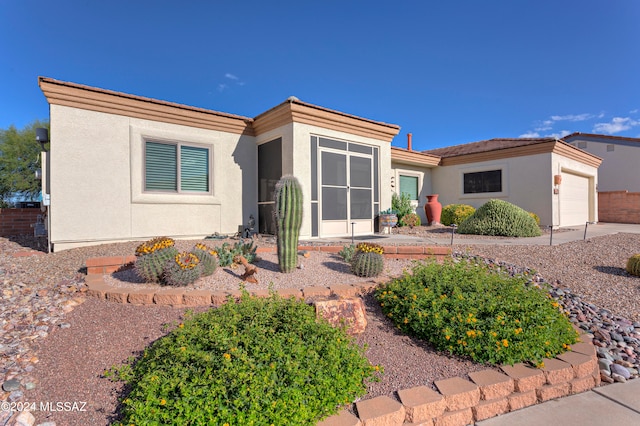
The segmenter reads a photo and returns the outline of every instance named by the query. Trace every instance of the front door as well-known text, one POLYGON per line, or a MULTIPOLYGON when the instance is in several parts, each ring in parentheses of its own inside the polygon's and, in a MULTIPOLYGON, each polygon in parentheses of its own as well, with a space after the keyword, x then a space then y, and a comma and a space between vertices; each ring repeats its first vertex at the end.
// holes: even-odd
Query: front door
POLYGON ((373 232, 373 160, 371 155, 348 153, 331 150, 320 149, 321 191, 321 224, 320 235, 325 236, 339 236, 350 235, 353 227, 354 234, 359 235, 373 232))

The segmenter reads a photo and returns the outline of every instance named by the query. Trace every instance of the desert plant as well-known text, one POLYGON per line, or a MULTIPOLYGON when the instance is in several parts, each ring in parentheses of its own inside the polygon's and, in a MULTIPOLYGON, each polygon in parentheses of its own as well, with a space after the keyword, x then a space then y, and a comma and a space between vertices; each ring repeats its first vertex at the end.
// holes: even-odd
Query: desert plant
POLYGON ((169 334, 149 346, 136 363, 111 367, 110 376, 128 383, 127 394, 122 398, 121 425, 137 424, 286 425, 311 425, 339 411, 340 407, 366 394, 366 383, 377 379, 381 367, 371 365, 364 355, 365 348, 360 346, 341 328, 334 328, 323 320, 318 321, 313 307, 294 299, 283 299, 274 294, 267 298, 251 297, 244 291, 239 303, 229 302, 218 308, 192 315, 169 334))
POLYGON ((237 255, 243 256, 249 263, 253 263, 256 257, 257 246, 255 246, 253 240, 246 243, 241 239, 240 241, 235 243, 233 248, 234 256, 237 255))
POLYGON ((538 226, 540 225, 540 219, 538 215, 532 212, 528 212, 528 213, 535 221, 538 226))
POLYGON ((540 229, 533 218, 526 211, 519 207, 503 200, 492 199, 477 209, 475 213, 459 225, 458 232, 462 234, 490 235, 495 236, 524 237, 531 237, 541 235, 540 229))
POLYGON ((475 208, 469 205, 463 204, 449 204, 443 208, 441 215, 441 224, 446 226, 450 226, 454 224, 458 226, 475 212, 475 208))
POLYGON ((637 276, 640 276, 640 254, 635 254, 628 259, 626 266, 626 270, 629 274, 637 276))
POLYGON ((356 275, 362 277, 373 277, 377 276, 383 271, 384 261, 383 255, 375 251, 356 251, 351 261, 351 271, 356 275))
POLYGON ((356 246, 352 244, 347 246, 347 245, 343 246, 343 249, 338 252, 338 254, 345 262, 350 263, 356 251, 356 246))
POLYGON ((412 228, 415 226, 419 226, 421 225, 421 221, 420 216, 415 213, 409 213, 401 218, 400 222, 402 226, 410 226, 408 227, 412 228))
POLYGON ((356 252, 362 252, 367 253, 372 252, 380 254, 384 254, 384 247, 378 244, 369 242, 363 242, 356 245, 356 252))
POLYGON ((137 259, 134 264, 134 269, 138 276, 139 276, 147 282, 157 282, 161 281, 165 265, 170 259, 174 258, 178 251, 174 246, 175 243, 173 239, 166 237, 158 237, 141 244, 137 247, 136 252, 137 259))
POLYGON ((392 193, 392 210, 395 211, 399 221, 399 225, 402 226, 401 220, 404 216, 414 212, 414 209, 411 205, 411 201, 407 193, 402 193, 399 197, 396 193, 392 193))
POLYGON ((199 259, 201 267, 202 276, 209 276, 213 274, 218 266, 217 255, 216 251, 201 243, 197 243, 191 252, 199 259))
POLYGON ((276 184, 274 197, 275 199, 275 213, 274 211, 276 226, 277 250, 278 263, 282 272, 287 273, 293 272, 297 265, 297 249, 302 218, 302 191, 299 181, 293 176, 289 175, 285 175, 276 184))
POLYGON ((526 275, 511 275, 502 268, 492 268, 482 260, 457 259, 440 264, 433 262, 416 263, 412 271, 378 288, 375 295, 382 307, 384 314, 394 322, 400 330, 430 342, 437 349, 472 358, 476 362, 498 364, 531 361, 542 368, 544 358, 551 358, 570 349, 570 345, 577 341, 578 336, 557 300, 552 299, 546 291, 533 285, 528 285, 529 279, 526 275))
POLYGON ((194 282, 202 275, 202 272, 199 258, 193 253, 183 252, 177 254, 173 259, 168 261, 165 266, 162 281, 163 284, 171 286, 185 286, 194 282))

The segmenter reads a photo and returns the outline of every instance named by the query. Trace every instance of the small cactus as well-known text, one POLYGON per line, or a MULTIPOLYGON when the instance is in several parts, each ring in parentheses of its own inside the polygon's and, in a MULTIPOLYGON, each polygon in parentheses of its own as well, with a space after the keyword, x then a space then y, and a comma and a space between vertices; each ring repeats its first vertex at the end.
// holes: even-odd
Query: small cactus
POLYGON ((356 275, 362 277, 373 277, 377 276, 382 272, 384 264, 383 254, 372 251, 367 252, 361 251, 357 251, 353 257, 351 263, 351 271, 356 275))
POLYGON ((630 274, 636 276, 640 276, 640 254, 636 254, 634 255, 628 259, 626 267, 626 271, 630 274))
POLYGON ((205 245, 200 243, 198 243, 191 252, 199 259, 202 271, 202 276, 209 276, 213 274, 217 268, 218 264, 216 252, 205 245))
POLYGON ((194 253, 185 252, 177 254, 172 260, 170 260, 166 263, 163 276, 163 284, 171 286, 185 286, 194 282, 201 276, 202 271, 199 258, 194 253))
POLYGON ((168 260, 173 258, 178 252, 174 245, 174 240, 166 237, 159 237, 153 239, 138 246, 136 253, 137 258, 133 267, 138 275, 147 282, 158 282, 162 279, 162 275, 164 271, 164 267, 168 260))
POLYGON ((299 182, 294 176, 286 175, 281 178, 276 185, 275 190, 275 210, 274 212, 276 225, 277 247, 277 253, 280 270, 285 273, 289 273, 294 271, 297 265, 297 249, 300 230, 302 222, 302 208, 303 204, 302 195, 302 190, 299 182))

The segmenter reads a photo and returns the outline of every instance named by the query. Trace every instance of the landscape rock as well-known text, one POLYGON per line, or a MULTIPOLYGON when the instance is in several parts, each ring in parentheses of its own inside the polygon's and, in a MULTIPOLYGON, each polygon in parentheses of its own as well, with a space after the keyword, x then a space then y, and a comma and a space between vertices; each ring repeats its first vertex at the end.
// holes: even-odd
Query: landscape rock
POLYGON ((367 324, 366 313, 364 304, 361 298, 355 296, 354 298, 340 299, 319 300, 314 302, 317 316, 325 319, 334 326, 339 326, 346 325, 348 334, 358 334, 364 332, 367 324))

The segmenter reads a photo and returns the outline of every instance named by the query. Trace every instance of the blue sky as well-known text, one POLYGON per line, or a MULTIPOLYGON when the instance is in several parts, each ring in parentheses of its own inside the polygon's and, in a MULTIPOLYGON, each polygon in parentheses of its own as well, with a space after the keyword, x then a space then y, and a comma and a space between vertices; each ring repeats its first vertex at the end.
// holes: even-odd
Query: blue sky
POLYGON ((304 101, 348 113, 401 126, 401 131, 392 145, 405 146, 407 132, 413 133, 414 149, 422 150, 497 137, 561 136, 574 131, 640 137, 640 0, 377 1, 190 1, 80 1, 0 0, 0 129, 48 118, 48 105, 36 82, 38 75, 250 117, 254 117, 293 95, 304 101))

